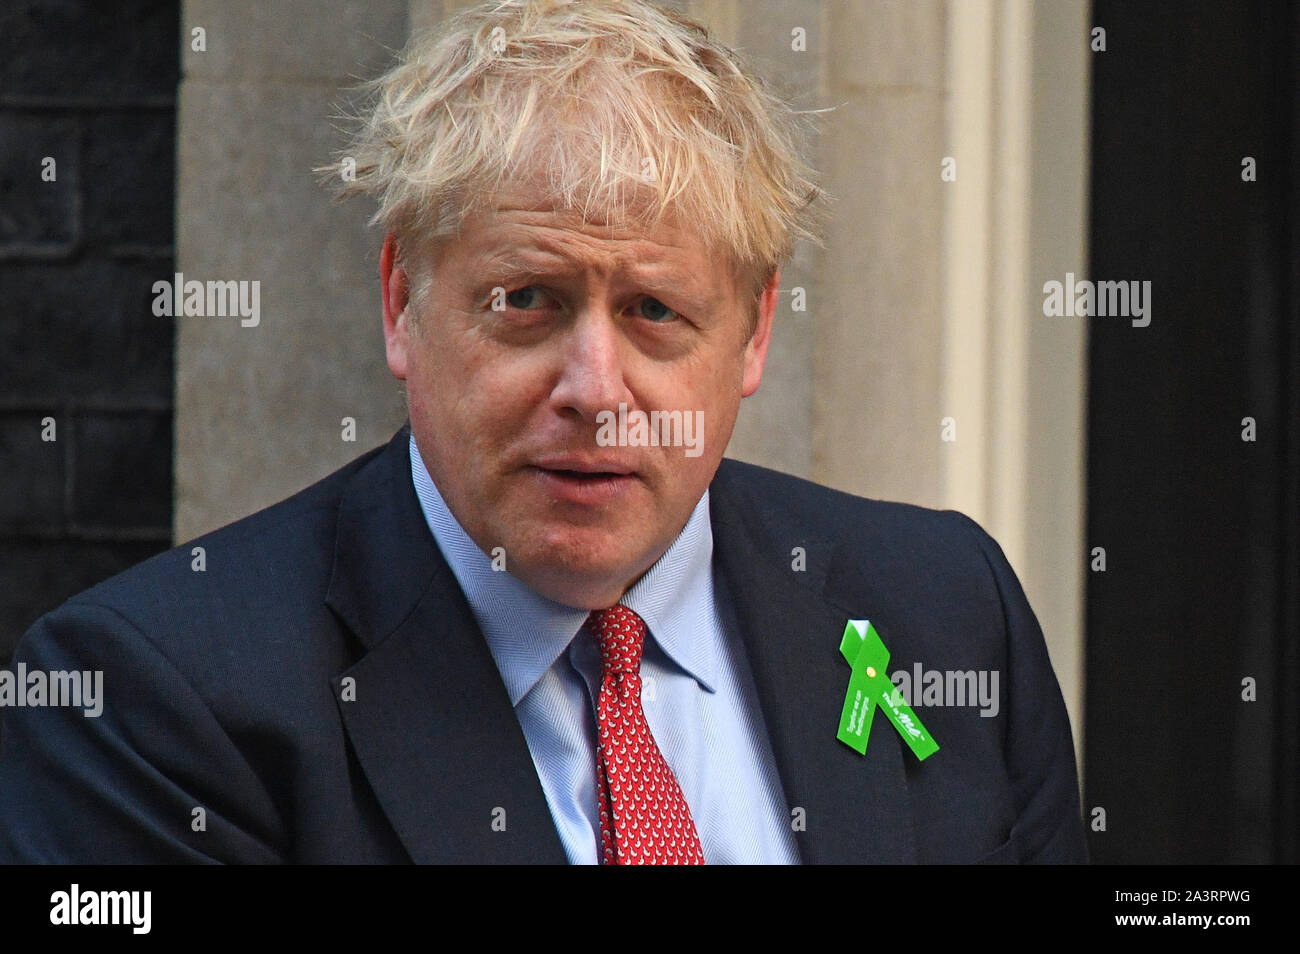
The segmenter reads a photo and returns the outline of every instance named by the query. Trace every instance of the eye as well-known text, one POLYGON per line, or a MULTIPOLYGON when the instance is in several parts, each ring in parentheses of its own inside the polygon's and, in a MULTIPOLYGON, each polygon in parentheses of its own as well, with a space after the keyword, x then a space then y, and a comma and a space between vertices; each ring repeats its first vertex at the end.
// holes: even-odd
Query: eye
POLYGON ((674 317, 678 317, 677 313, 655 298, 648 297, 641 300, 640 315, 653 322, 659 323, 667 321, 674 317))
POLYGON ((507 293, 505 297, 506 303, 511 307, 523 310, 529 310, 541 304, 544 296, 540 289, 534 286, 526 286, 507 293))

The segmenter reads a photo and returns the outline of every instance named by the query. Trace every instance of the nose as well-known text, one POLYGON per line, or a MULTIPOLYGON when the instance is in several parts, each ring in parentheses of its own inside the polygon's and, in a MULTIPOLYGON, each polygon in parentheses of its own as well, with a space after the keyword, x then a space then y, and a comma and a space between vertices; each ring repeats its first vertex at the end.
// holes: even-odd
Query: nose
POLYGON ((629 393, 624 378, 624 342, 609 308, 590 306, 578 313, 564 335, 560 358, 562 365, 550 400, 559 413, 594 422, 597 413, 603 410, 616 410, 620 401, 627 402, 629 393))

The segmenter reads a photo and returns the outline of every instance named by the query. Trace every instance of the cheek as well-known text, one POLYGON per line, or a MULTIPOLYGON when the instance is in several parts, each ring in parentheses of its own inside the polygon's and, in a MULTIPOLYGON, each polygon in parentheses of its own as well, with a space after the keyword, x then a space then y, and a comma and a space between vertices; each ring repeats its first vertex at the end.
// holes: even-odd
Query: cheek
POLYGON ((422 414, 445 435, 454 435, 463 446, 489 446, 516 435, 523 430, 547 397, 545 363, 524 354, 480 341, 461 341, 452 346, 422 352, 408 383, 414 415, 418 397, 422 414))
POLYGON ((726 443, 740 406, 743 381, 742 365, 735 355, 728 353, 697 369, 692 378, 695 385, 686 399, 693 402, 693 407, 703 411, 704 443, 709 447, 726 443))

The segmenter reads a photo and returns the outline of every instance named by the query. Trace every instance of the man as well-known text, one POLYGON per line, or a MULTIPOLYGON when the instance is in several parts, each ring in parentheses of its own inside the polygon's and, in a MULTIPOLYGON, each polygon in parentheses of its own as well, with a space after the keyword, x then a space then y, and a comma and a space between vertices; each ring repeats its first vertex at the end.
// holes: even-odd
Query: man
POLYGON ((387 234, 379 269, 388 366, 407 385, 410 430, 287 501, 148 562, 81 595, 35 624, 16 656, 28 672, 103 671, 105 705, 96 719, 67 708, 9 708, 0 763, 0 859, 40 861, 417 862, 1053 862, 1085 859, 1069 724, 1038 625, 996 544, 964 516, 863 500, 722 458, 742 399, 760 386, 779 289, 779 268, 809 226, 817 191, 794 147, 794 117, 725 49, 688 21, 636 0, 562 2, 485 3, 418 41, 379 83, 345 190, 375 195, 387 234), (884 640, 891 666, 1005 677, 986 704, 907 708, 886 701, 855 749, 840 739, 850 680, 879 676, 859 660, 845 624, 870 618, 859 638, 884 640), (939 751, 915 748, 930 733, 939 751))

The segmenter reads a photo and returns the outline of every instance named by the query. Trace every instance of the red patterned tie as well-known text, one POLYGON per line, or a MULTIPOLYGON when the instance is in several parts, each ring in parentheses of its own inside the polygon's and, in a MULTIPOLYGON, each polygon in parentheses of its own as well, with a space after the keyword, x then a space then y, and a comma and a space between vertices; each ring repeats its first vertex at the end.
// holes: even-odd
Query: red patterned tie
POLYGON ((645 622, 633 611, 620 605, 591 613, 586 623, 597 639, 602 661, 602 682, 597 704, 598 724, 598 767, 602 860, 606 864, 704 864, 701 843, 680 786, 654 740, 642 710, 640 667, 646 632, 645 622))

